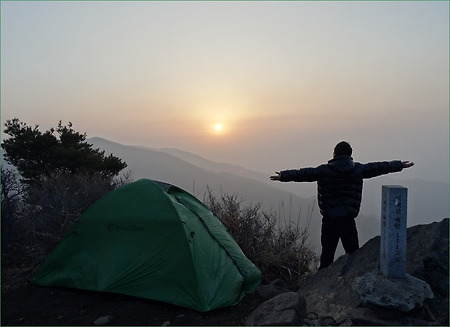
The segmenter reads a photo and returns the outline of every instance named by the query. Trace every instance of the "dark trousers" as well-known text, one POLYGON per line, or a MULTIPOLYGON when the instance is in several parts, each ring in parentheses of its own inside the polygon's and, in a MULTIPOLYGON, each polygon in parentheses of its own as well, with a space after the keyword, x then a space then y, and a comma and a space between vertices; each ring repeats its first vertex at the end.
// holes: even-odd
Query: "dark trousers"
POLYGON ((321 237, 322 253, 321 253, 319 270, 329 266, 334 260, 335 252, 340 238, 346 254, 352 253, 359 248, 358 236, 356 226, 355 219, 351 218, 331 219, 323 218, 322 221, 321 237))

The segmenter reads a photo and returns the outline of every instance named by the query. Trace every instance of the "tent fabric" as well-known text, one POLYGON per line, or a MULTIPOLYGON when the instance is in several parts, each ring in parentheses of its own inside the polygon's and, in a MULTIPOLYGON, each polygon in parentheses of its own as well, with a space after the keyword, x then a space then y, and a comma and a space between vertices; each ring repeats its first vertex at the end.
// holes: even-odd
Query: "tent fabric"
POLYGON ((252 291, 259 285, 261 278, 260 272, 244 254, 219 220, 204 204, 187 192, 173 185, 147 179, 143 179, 118 188, 104 196, 90 207, 76 222, 50 255, 33 280, 34 284, 50 286, 63 286, 81 289, 119 293, 170 303, 204 312, 223 307, 235 305, 248 293, 252 291))

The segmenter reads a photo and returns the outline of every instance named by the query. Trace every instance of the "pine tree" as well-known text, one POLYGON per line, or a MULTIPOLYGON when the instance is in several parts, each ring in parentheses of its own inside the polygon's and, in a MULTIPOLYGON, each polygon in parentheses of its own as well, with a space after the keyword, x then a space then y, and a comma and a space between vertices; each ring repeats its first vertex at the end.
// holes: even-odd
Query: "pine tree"
POLYGON ((93 149, 91 144, 86 142, 86 134, 79 133, 72 128, 70 121, 67 126, 62 125, 60 121, 56 129, 52 128, 42 133, 37 125, 33 128, 15 118, 5 123, 6 129, 3 131, 10 137, 2 142, 1 147, 5 151, 4 156, 6 161, 15 166, 23 179, 22 181, 28 184, 33 184, 39 181, 43 177, 56 173, 60 173, 75 174, 80 172, 87 173, 99 173, 106 179, 115 177, 117 174, 128 165, 120 159, 112 155, 105 156, 105 152, 98 149, 93 149))

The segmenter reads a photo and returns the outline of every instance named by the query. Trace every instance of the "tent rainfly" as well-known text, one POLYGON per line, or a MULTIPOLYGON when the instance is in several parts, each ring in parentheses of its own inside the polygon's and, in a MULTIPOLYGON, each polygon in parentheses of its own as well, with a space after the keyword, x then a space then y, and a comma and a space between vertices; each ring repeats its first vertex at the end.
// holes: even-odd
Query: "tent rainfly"
POLYGON ((173 185, 147 179, 141 179, 110 192, 95 203, 79 218, 50 255, 33 280, 34 284, 46 286, 62 286, 81 289, 118 293, 169 303, 204 312, 223 307, 236 305, 246 294, 252 291, 259 285, 261 278, 260 272, 244 254, 222 224, 203 203, 187 192, 173 185))

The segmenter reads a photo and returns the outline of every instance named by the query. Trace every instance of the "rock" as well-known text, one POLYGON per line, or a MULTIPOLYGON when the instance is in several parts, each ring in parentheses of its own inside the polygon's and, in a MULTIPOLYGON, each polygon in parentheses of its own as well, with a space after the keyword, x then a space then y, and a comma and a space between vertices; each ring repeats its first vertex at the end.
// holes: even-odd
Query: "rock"
MULTIPOLYGON (((382 280, 378 278, 380 250, 380 237, 378 236, 370 240, 354 253, 340 257, 330 266, 314 274, 299 288, 297 297, 290 292, 283 293, 264 303, 250 314, 245 324, 252 326, 305 324, 306 325, 378 325, 382 326, 405 325, 441 325, 448 326, 449 318, 448 303, 449 291, 448 287, 449 219, 447 218, 439 222, 407 228, 407 277, 402 281, 382 280), (403 292, 408 292, 401 301, 394 294, 398 295, 403 292), (378 305, 383 301, 390 302, 390 305, 378 305), (371 299, 375 295, 379 297, 377 301, 371 299)), ((277 283, 272 283, 269 287, 261 288, 260 293, 269 296, 278 292, 277 283)))
POLYGON ((280 279, 276 279, 272 281, 270 285, 275 288, 283 290, 283 289, 285 290, 290 288, 289 284, 288 284, 284 281, 280 279))
POLYGON ((448 325, 448 271, 448 217, 440 222, 433 223, 426 225, 418 225, 407 229, 407 264, 406 271, 409 275, 422 280, 429 284, 435 296, 433 300, 427 299, 424 304, 430 304, 431 314, 426 313, 424 308, 405 313, 393 308, 365 308, 359 294, 352 287, 355 280, 379 269, 379 258, 380 236, 373 238, 353 254, 340 257, 333 264, 310 277, 299 289, 299 294, 305 298, 307 306, 307 312, 314 312, 319 317, 332 316, 337 322, 346 317, 352 320, 353 324, 402 325, 404 321, 420 321, 424 324, 434 325, 434 315, 441 325, 448 325), (426 267, 434 267, 432 271, 428 271, 426 267))
POLYGON ((94 325, 99 326, 108 324, 113 318, 114 320, 114 316, 110 315, 105 315, 107 316, 102 316, 98 318, 94 321, 94 325))
POLYGON ((265 302, 250 314, 246 322, 246 326, 277 326, 298 325, 306 315, 306 307, 305 300, 295 292, 287 292, 278 295, 275 297, 265 302))
POLYGON ((418 225, 408 228, 407 251, 407 272, 414 276, 427 282, 432 288, 434 293, 448 295, 449 285, 449 219, 447 218, 438 223, 434 223, 426 225, 418 225))
POLYGON ((278 295, 289 291, 290 286, 285 282, 279 279, 276 279, 269 284, 271 285, 259 285, 256 291, 256 293, 265 299, 270 299, 278 295))
POLYGON ((350 310, 349 321, 342 325, 349 326, 436 326, 441 325, 435 321, 431 321, 417 318, 411 317, 404 313, 399 312, 394 310, 382 311, 376 310, 369 308, 356 308, 350 310))
POLYGON ((355 278, 352 287, 359 295, 364 304, 374 305, 381 307, 395 309, 403 312, 407 312, 423 306, 425 299, 434 297, 433 293, 429 285, 424 281, 407 274, 405 278, 397 279, 391 279, 387 278, 379 271, 370 272, 363 276, 355 278))
POLYGON ((261 285, 257 287, 256 292, 259 295, 263 298, 268 300, 284 292, 284 291, 277 289, 270 285, 261 285))

